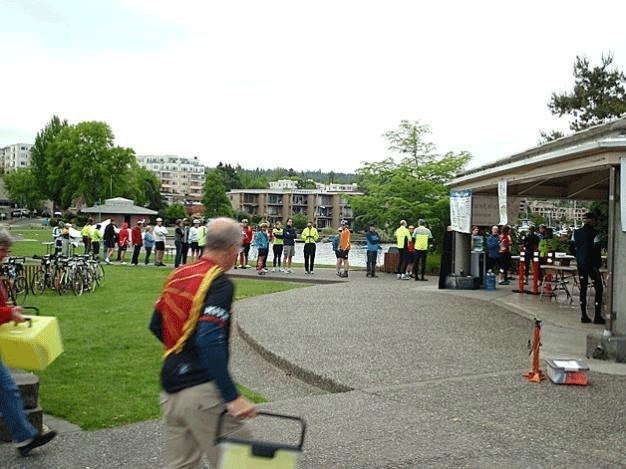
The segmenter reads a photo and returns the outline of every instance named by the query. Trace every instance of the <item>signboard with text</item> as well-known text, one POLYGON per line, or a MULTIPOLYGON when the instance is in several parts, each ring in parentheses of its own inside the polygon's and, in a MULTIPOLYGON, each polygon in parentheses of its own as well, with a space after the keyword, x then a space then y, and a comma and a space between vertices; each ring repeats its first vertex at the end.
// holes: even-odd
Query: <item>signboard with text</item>
POLYGON ((450 213, 451 225, 455 232, 470 233, 471 231, 472 190, 462 190, 460 191, 450 191, 450 213))
MULTIPOLYGON (((500 206, 498 196, 478 196, 474 195, 472 198, 472 214, 471 223, 480 226, 490 226, 499 224, 500 220, 500 206)), ((518 197, 511 197, 507 199, 507 219, 514 223, 518 218, 521 202, 525 199, 518 197)))

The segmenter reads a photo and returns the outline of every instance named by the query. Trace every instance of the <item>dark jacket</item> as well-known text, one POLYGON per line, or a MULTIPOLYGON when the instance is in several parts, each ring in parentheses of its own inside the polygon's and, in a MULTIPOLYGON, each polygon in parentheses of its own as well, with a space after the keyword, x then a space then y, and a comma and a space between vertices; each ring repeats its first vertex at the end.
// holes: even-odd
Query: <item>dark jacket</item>
POLYGON ((574 231, 572 242, 574 247, 577 264, 582 267, 589 268, 599 268, 601 265, 601 249, 599 231, 589 224, 585 224, 582 228, 574 231))
POLYGON ((284 227, 283 232, 284 245, 288 246, 292 246, 295 245, 295 240, 297 236, 295 228, 293 226, 289 227, 288 225, 284 227))

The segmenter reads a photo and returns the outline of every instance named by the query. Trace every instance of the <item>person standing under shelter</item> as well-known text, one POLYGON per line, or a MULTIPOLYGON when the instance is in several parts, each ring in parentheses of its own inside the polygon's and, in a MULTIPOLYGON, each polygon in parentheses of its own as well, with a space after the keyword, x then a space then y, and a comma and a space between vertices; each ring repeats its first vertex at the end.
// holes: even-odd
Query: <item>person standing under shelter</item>
POLYGON ((407 222, 401 219, 399 228, 395 232, 396 239, 399 256, 397 268, 397 279, 410 280, 410 276, 406 275, 406 268, 408 261, 408 246, 411 239, 411 234, 407 227, 407 222))
POLYGON ((319 238, 318 230, 313 225, 312 221, 308 221, 307 226, 303 230, 301 234, 301 238, 304 243, 304 258, 305 274, 313 274, 316 249, 316 244, 319 238))
POLYGON ((214 442, 217 420, 224 409, 228 412, 224 420, 223 434, 248 438, 252 436, 242 420, 256 416, 256 407, 239 393, 229 372, 229 345, 235 284, 224 274, 236 264, 241 241, 241 228, 233 219, 217 218, 208 223, 206 252, 199 260, 175 270, 171 273, 157 302, 149 328, 164 345, 164 359, 160 379, 162 390, 160 398, 162 419, 164 467, 200 467, 204 453, 214 468, 218 461, 218 449, 214 442))
POLYGON ((154 228, 155 250, 155 266, 166 266, 163 262, 164 255, 165 251, 165 246, 166 238, 168 234, 168 229, 163 225, 163 221, 160 217, 156 219, 156 225, 154 228))
POLYGON ((539 237, 535 233, 535 226, 530 226, 526 235, 523 241, 524 250, 525 278, 525 282, 527 285, 528 281, 530 268, 535 252, 538 252, 539 243, 540 241, 539 237))
POLYGON ((136 266, 138 265, 138 261, 141 248, 143 246, 142 229, 143 221, 137 221, 135 226, 131 230, 131 243, 133 247, 133 252, 131 260, 131 265, 136 266))
POLYGON ((412 234, 414 241, 416 259, 414 265, 414 273, 415 281, 428 281, 425 277, 426 264, 428 251, 433 241, 433 236, 431 230, 425 226, 425 220, 419 218, 417 228, 415 228, 412 234))
POLYGON ((495 269, 499 269, 500 265, 500 231, 498 225, 493 225, 491 231, 491 235, 488 236, 486 242, 487 255, 486 262, 486 271, 489 272, 490 271, 495 274, 495 269))
MULTIPOLYGON (((27 456, 32 450, 49 442, 56 436, 56 432, 52 430, 41 433, 29 422, 25 412, 19 389, 10 372, 0 360, 0 415, 14 442, 20 455, 27 456)), ((4 289, 0 288, 0 325, 12 321, 19 324, 27 319, 23 316, 23 307, 8 305, 4 289)), ((0 230, 0 262, 6 258, 13 241, 10 235, 5 230, 0 230)))
POLYGON ((589 277, 592 279, 595 292, 594 311, 595 315, 593 321, 596 324, 605 324, 606 322, 602 315, 602 305, 603 287, 601 275, 599 269, 601 266, 601 245, 599 232, 596 227, 597 223, 597 215, 591 212, 585 214, 583 218, 584 222, 583 227, 574 231, 571 242, 574 248, 578 271, 580 286, 580 295, 581 323, 588 323, 592 321, 587 314, 587 297, 588 281, 589 277))

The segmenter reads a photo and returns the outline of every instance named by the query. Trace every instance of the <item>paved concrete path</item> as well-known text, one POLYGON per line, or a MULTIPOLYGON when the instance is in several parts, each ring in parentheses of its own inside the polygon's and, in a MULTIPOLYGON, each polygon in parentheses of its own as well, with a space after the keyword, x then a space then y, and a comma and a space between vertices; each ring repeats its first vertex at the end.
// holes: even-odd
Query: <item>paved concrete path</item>
MULTIPOLYGON (((535 299, 519 298, 507 292, 453 292, 436 290, 436 278, 427 282, 399 281, 383 273, 379 279, 366 279, 364 273, 355 273, 347 280, 238 301, 236 308, 240 333, 251 346, 236 338, 232 370, 239 381, 274 400, 262 407, 307 418, 309 430, 300 468, 429 467, 625 467, 626 376, 591 371, 591 385, 583 387, 529 384, 520 376, 531 367, 526 345, 532 331, 529 316, 545 317, 543 348, 553 354, 585 355, 577 341, 589 331, 599 327, 577 324, 577 311, 570 308, 549 308, 535 299), (263 361, 253 348, 270 361, 263 361), (295 379, 298 375, 310 384, 295 379)), ((115 429, 93 432, 69 432, 25 462, 15 458, 7 444, 0 448, 0 467, 159 467, 159 422, 153 421, 115 429)), ((294 431, 258 420, 252 423, 260 435, 287 439, 294 431)), ((329 281, 338 280, 333 271, 319 269, 314 277, 329 281)), ((310 282, 310 276, 277 274, 266 276, 310 282)), ((626 374, 626 365, 611 365, 602 371, 626 374)), ((248 271, 235 271, 233 275, 256 275, 248 271)))

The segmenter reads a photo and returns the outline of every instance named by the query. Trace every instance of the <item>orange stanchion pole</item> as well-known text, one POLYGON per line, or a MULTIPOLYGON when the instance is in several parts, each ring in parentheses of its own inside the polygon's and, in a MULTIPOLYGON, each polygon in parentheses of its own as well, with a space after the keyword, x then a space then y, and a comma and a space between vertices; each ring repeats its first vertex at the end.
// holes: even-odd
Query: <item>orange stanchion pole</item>
POLYGON ((540 269, 539 262, 539 253, 535 250, 533 257, 533 282, 531 294, 535 295, 539 295, 539 273, 540 269))
POLYGON ((541 321, 535 318, 535 321, 532 347, 531 351, 532 357, 532 369, 528 373, 524 375, 528 380, 529 382, 538 383, 545 379, 543 374, 540 369, 539 360, 540 337, 541 325, 541 321))
POLYGON ((525 266, 525 251, 522 249, 520 252, 520 260, 518 272, 519 274, 518 285, 518 289, 512 291, 515 291, 513 292, 524 293, 525 292, 524 288, 525 266))

